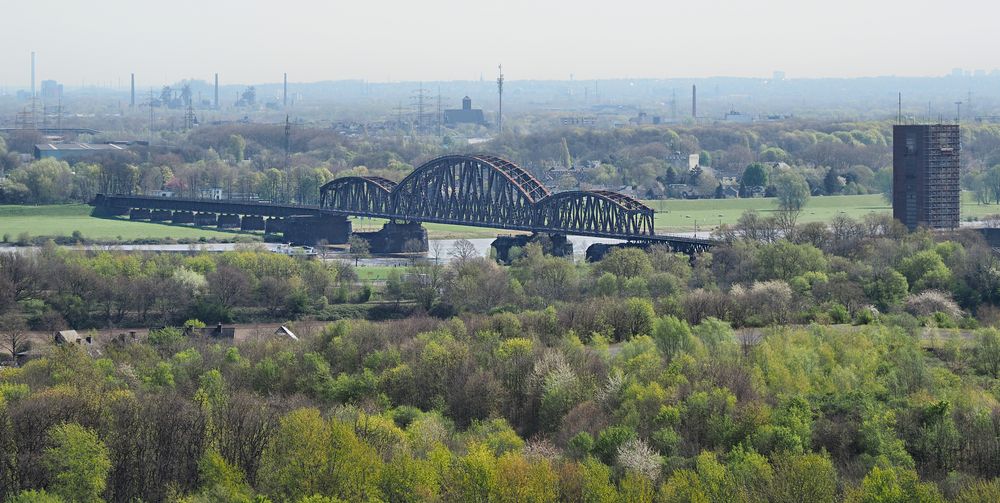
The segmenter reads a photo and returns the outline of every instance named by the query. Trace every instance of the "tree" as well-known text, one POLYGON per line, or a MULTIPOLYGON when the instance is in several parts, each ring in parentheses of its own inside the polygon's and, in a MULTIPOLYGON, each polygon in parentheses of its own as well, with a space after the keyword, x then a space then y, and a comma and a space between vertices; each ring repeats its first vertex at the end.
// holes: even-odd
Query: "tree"
POLYGON ((65 423, 52 428, 47 436, 51 446, 44 451, 43 462, 47 469, 51 482, 50 487, 54 493, 71 502, 91 503, 101 501, 101 496, 107 484, 107 477, 111 467, 108 449, 94 431, 74 423, 65 423))
POLYGON ((237 164, 238 163, 243 163, 245 156, 246 140, 241 135, 233 134, 228 138, 228 148, 229 152, 237 164))
POLYGON ((806 204, 810 196, 810 189, 804 177, 799 173, 792 171, 787 171, 778 175, 774 180, 775 193, 777 197, 780 209, 790 211, 800 211, 806 204))
POLYGON ((883 269, 874 271, 871 279, 865 287, 865 293, 876 305, 879 309, 886 310, 901 303, 905 298, 909 289, 907 278, 895 270, 890 268, 883 269))
POLYGON ((645 277, 652 273, 652 265, 648 255, 644 250, 637 248, 613 248, 597 265, 594 271, 603 272, 608 272, 620 278, 645 277))
POLYGON ((28 491, 23 491, 7 501, 7 503, 64 503, 65 500, 54 494, 47 493, 45 490, 26 490, 28 491))
POLYGON ((771 500, 777 503, 797 503, 806 501, 820 503, 832 503, 836 501, 837 489, 837 473, 829 458, 819 454, 809 453, 800 455, 784 455, 776 458, 774 464, 775 475, 773 481, 771 500))
POLYGON ((471 259, 479 256, 474 244, 470 241, 466 239, 459 239, 454 242, 448 253, 449 257, 461 265, 471 259))
POLYGON ((17 355, 22 352, 28 350, 30 346, 26 331, 27 328, 23 317, 14 313, 9 313, 0 317, 0 341, 4 345, 0 346, 3 350, 9 353, 14 364, 16 367, 18 360, 17 355))
POLYGON ((289 413, 281 419, 280 425, 263 453, 260 471, 260 482, 265 491, 279 501, 292 501, 314 494, 322 494, 326 484, 326 470, 330 460, 329 450, 332 439, 331 432, 316 409, 299 409, 289 413))
POLYGON ((367 240, 353 233, 349 238, 348 242, 350 255, 355 259, 355 266, 357 266, 360 259, 364 259, 370 257, 370 245, 367 240))
POLYGON ((994 328, 980 329, 976 334, 975 355, 975 363, 980 370, 995 378, 1000 377, 1000 331, 994 328))
POLYGON ((741 183, 747 187, 760 187, 762 188, 767 186, 769 177, 767 168, 762 163, 752 163, 746 167, 741 178, 741 183))
POLYGON ((571 156, 567 141, 564 136, 561 141, 562 153, 562 159, 563 165, 567 168, 572 168, 573 166, 572 156, 571 156))

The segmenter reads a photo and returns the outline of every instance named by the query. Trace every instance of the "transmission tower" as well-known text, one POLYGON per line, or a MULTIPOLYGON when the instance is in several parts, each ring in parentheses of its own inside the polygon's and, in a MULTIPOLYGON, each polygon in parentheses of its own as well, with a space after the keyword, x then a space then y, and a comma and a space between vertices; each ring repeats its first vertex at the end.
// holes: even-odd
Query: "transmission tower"
POLYGON ((427 90, 423 88, 422 83, 421 83, 418 90, 414 91, 414 94, 411 98, 411 102, 416 108, 416 117, 414 122, 416 130, 420 131, 424 130, 427 120, 425 109, 425 101, 427 98, 427 90))

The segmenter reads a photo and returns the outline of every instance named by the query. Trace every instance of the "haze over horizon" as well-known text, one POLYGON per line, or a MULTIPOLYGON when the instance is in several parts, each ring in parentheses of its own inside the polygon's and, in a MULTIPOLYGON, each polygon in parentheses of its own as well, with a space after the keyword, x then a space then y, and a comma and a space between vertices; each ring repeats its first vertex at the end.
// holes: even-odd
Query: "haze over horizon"
POLYGON ((216 71, 225 84, 278 82, 285 71, 292 82, 362 79, 373 82, 495 79, 499 62, 509 80, 547 80, 641 78, 768 77, 777 69, 793 78, 900 76, 942 76, 956 68, 992 70, 1000 67, 1000 57, 990 36, 1000 5, 970 0, 957 0, 947 4, 956 21, 946 21, 940 4, 926 0, 879 2, 845 0, 833 6, 786 0, 770 1, 766 7, 733 0, 717 0, 676 5, 629 0, 611 2, 554 0, 547 2, 510 1, 481 4, 447 0, 416 3, 375 0, 363 3, 316 4, 302 0, 290 0, 277 4, 257 0, 205 2, 177 0, 148 15, 134 1, 106 0, 94 2, 20 2, 11 6, 0 55, 0 83, 9 88, 29 86, 30 51, 37 52, 37 82, 51 78, 67 85, 126 85, 132 71, 142 86, 168 84, 189 78, 209 80, 216 71))

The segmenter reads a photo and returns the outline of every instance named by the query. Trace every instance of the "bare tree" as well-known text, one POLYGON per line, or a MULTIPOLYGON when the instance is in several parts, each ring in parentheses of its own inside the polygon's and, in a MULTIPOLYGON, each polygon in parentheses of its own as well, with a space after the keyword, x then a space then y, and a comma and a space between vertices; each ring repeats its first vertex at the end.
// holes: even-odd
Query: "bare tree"
POLYGON ((17 366, 18 354, 28 350, 30 346, 26 331, 26 325, 24 319, 18 315, 11 313, 0 317, 0 335, 2 335, 3 350, 10 354, 14 365, 17 366))
POLYGON ((466 239, 460 239, 455 241, 449 253, 449 256, 460 265, 477 256, 478 256, 475 245, 466 239))

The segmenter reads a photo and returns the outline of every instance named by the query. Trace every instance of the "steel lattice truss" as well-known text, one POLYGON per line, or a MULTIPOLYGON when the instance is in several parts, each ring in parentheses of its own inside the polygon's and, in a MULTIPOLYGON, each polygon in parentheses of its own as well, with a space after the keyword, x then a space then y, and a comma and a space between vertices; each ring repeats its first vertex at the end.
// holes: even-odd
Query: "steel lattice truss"
POLYGON ((484 155, 452 155, 435 159, 419 167, 397 184, 384 178, 370 177, 347 177, 334 180, 321 188, 321 208, 351 215, 538 231, 628 238, 653 235, 653 210, 634 199, 621 194, 605 191, 572 191, 552 194, 532 175, 512 162, 497 157, 484 155))

